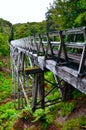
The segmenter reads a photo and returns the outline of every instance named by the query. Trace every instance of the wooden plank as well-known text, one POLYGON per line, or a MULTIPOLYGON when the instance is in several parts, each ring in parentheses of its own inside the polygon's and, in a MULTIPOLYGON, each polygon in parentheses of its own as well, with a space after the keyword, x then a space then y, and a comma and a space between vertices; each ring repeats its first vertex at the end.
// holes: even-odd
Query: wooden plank
POLYGON ((78 48, 83 49, 83 47, 85 43, 83 42, 84 43, 74 42, 66 42, 65 45, 67 47, 76 48, 80 49, 78 48))
POLYGON ((69 68, 65 66, 56 66, 55 63, 55 60, 53 65, 52 63, 54 62, 52 61, 47 60, 46 63, 46 68, 53 72, 54 74, 61 78, 65 81, 67 82, 82 92, 86 94, 86 78, 85 77, 83 78, 78 78, 78 72, 73 69, 69 68))
POLYGON ((40 73, 42 70, 38 67, 33 67, 29 68, 25 68, 24 71, 26 75, 31 74, 40 73))
POLYGON ((84 26, 82 27, 75 28, 64 30, 63 31, 63 35, 76 34, 83 34, 83 30, 84 31, 86 27, 84 26))

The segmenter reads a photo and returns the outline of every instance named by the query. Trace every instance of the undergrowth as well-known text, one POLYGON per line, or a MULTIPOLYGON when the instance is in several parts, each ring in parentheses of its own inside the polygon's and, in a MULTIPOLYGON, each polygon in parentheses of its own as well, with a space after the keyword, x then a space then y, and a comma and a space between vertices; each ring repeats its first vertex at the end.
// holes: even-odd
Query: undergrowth
POLYGON ((1 101, 6 98, 9 98, 11 96, 12 92, 12 84, 11 75, 9 74, 0 72, 0 101, 1 101))
POLYGON ((85 130, 86 126, 86 117, 84 116, 80 116, 79 118, 75 119, 71 119, 65 122, 65 123, 62 130, 81 130, 81 128, 84 130, 85 130))
POLYGON ((76 104, 75 102, 62 102, 61 105, 61 112, 63 117, 66 116, 67 116, 72 113, 70 112, 73 112, 74 108, 75 110, 76 104))
POLYGON ((0 130, 11 130, 12 126, 14 122, 17 118, 17 115, 19 111, 16 111, 14 107, 14 104, 11 102, 4 104, 1 106, 0 107, 0 130))
MULTIPOLYGON (((33 123, 37 122, 41 122, 41 126, 39 130, 47 130, 49 125, 53 123, 56 118, 58 118, 58 112, 60 111, 63 117, 68 116, 71 114, 76 107, 76 100, 77 98, 77 101, 80 96, 83 97, 83 96, 84 95, 76 90, 73 93, 74 100, 66 102, 61 102, 45 108, 44 110, 42 109, 38 109, 33 113, 31 110, 31 106, 26 106, 25 109, 21 110, 22 111, 17 111, 15 110, 13 102, 5 103, 7 104, 2 104, 0 107, 0 130, 11 130, 12 127, 15 121, 19 119, 17 118, 21 118, 25 120, 31 119, 32 124, 33 123)), ((0 72, 0 100, 1 102, 5 99, 10 97, 12 93, 12 86, 11 75, 8 75, 10 74, 0 72)), ((62 130, 80 130, 80 128, 86 128, 86 118, 85 116, 74 119, 73 119, 66 121, 65 122, 62 130)), ((51 94, 49 94, 46 98, 46 100, 51 100, 56 98, 59 99, 60 97, 60 95, 58 90, 57 88, 53 90, 51 94)), ((48 71, 45 76, 45 78, 53 83, 55 83, 54 77, 51 72, 49 75, 48 71)), ((46 88, 48 92, 52 87, 55 87, 49 83, 48 82, 48 86, 45 86, 45 90, 46 88)), ((61 125, 58 125, 54 124, 58 127, 56 128, 61 128, 61 125)), ((34 126, 30 126, 32 127, 30 128, 35 130, 35 128, 34 126)), ((47 84, 46 81, 45 84, 47 84)))

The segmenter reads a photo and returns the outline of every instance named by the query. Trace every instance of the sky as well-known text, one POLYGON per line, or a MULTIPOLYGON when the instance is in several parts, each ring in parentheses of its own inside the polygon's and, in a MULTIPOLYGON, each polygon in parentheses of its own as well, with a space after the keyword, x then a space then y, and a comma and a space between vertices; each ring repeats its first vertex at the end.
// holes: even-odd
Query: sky
POLYGON ((2 18, 8 21, 9 21, 13 24, 19 23, 34 22, 40 22, 44 20, 45 20, 45 14, 47 11, 47 6, 49 9, 51 3, 52 5, 53 1, 54 0, 0 0, 0 18, 2 18))

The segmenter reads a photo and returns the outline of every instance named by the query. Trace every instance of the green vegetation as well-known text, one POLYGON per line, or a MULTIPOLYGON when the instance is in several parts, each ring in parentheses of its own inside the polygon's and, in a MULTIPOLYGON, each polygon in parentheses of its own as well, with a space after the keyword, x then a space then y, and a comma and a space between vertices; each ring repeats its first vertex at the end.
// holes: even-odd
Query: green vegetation
MULTIPOLYGON (((12 101, 3 103, 4 100, 8 98, 11 94, 12 90, 11 76, 9 74, 1 73, 0 71, 0 87, 1 85, 0 92, 0 97, 2 104, 0 107, 0 130, 10 130, 13 126, 13 128, 15 127, 15 123, 20 119, 25 120, 30 120, 32 125, 30 126, 29 130, 33 129, 36 130, 37 130, 35 125, 32 124, 37 122, 39 130, 48 130, 48 126, 53 123, 57 128, 62 128, 62 125, 59 123, 54 122, 55 119, 58 118, 59 114, 58 114, 60 110, 60 112, 63 117, 68 116, 73 112, 77 105, 77 100, 72 101, 66 102, 62 102, 58 104, 50 106, 45 108, 45 110, 41 109, 37 109, 33 114, 30 106, 26 106, 25 109, 21 110, 22 111, 15 110, 14 105, 12 101)), ((64 125, 62 130, 70 130, 74 129, 75 130, 79 130, 81 128, 85 128, 86 126, 86 119, 85 115, 75 119, 70 119, 69 121, 65 121, 64 125)), ((57 98, 59 98, 60 95, 58 93, 60 92, 56 91, 53 91, 52 94, 49 95, 49 100, 52 100, 52 97, 57 98), (51 96, 54 95, 56 96, 51 96)), ((49 82, 50 80, 54 79, 52 73, 47 72, 48 76, 49 76, 48 78, 46 74, 45 76, 49 82)), ((74 97, 77 94, 77 99, 80 97, 80 92, 78 92, 78 90, 76 94, 76 90, 74 93, 74 97)), ((53 84, 55 81, 53 80, 53 84)), ((48 87, 51 88, 51 86, 48 87)), ((75 98, 76 100, 76 97, 75 98)))
POLYGON ((74 112, 72 111, 74 110, 76 106, 75 102, 63 102, 61 105, 61 110, 62 116, 67 116, 72 113, 70 112, 74 112))
POLYGON ((0 56, 7 56, 9 53, 9 40, 11 35, 11 31, 12 25, 11 23, 5 20, 1 19, 0 20, 0 56))
POLYGON ((17 118, 18 111, 15 110, 14 105, 12 102, 10 102, 5 104, 1 106, 0 107, 0 130, 11 130, 12 126, 14 122, 17 118))
POLYGON ((0 101, 4 100, 3 99, 11 97, 12 91, 12 84, 11 75, 10 75, 6 73, 4 73, 4 74, 0 72, 0 101))
POLYGON ((35 35, 40 34, 45 34, 46 32, 46 21, 41 21, 43 22, 37 22, 39 23, 35 22, 29 23, 30 22, 23 24, 19 24, 21 23, 13 25, 13 38, 16 39, 29 36, 32 35, 33 35, 37 34, 35 35))
POLYGON ((64 124, 64 126, 62 130, 74 130, 72 129, 76 130, 80 130, 81 127, 82 129, 86 128, 86 117, 84 116, 82 116, 76 119, 72 119, 68 121, 64 124))
POLYGON ((86 0, 55 0, 53 4, 49 6, 51 7, 49 8, 48 9, 48 10, 46 14, 47 28, 48 31, 54 31, 60 29, 65 29, 75 27, 81 26, 85 26, 86 24, 86 0))

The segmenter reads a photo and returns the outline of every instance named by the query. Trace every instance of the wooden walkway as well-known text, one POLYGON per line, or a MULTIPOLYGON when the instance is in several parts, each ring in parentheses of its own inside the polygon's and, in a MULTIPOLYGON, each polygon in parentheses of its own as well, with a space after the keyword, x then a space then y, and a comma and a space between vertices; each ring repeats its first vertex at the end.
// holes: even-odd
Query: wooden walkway
POLYGON ((32 92, 32 110, 34 111, 36 107, 37 103, 37 94, 40 99, 41 107, 44 108, 45 101, 44 78, 44 73, 46 69, 53 72, 54 75, 56 80, 56 84, 59 90, 60 87, 61 94, 63 98, 62 86, 61 81, 63 81, 67 83, 81 91, 81 92, 86 94, 86 27, 80 27, 78 28, 77 28, 66 30, 55 32, 49 33, 45 35, 32 36, 24 38, 11 41, 10 49, 11 51, 11 62, 12 70, 13 88, 13 92, 16 100, 17 97, 18 99, 18 104, 17 108, 19 109, 23 107, 24 107, 24 102, 29 103, 30 103, 29 99, 30 95, 29 90, 33 91, 32 92), (32 79, 32 84, 30 83, 31 81, 32 79), (21 107, 21 103, 22 101, 22 105, 21 107))

